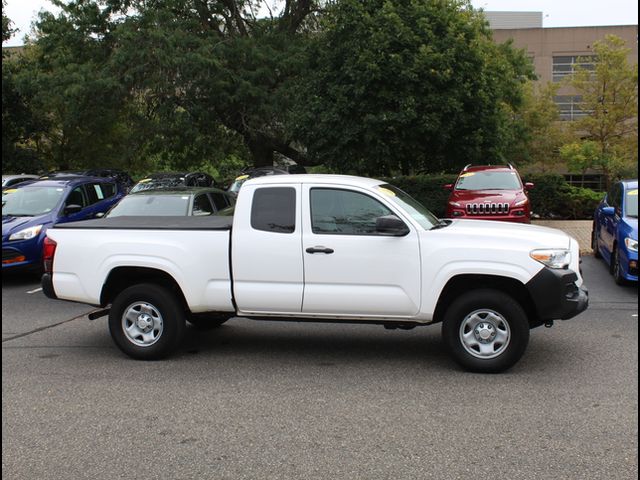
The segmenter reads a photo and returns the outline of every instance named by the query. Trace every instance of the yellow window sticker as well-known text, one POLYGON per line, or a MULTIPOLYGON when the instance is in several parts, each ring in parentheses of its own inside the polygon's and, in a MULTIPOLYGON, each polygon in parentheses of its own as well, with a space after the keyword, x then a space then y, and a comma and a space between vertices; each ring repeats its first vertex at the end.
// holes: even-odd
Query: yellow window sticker
POLYGON ((460 175, 461 179, 463 177, 469 177, 475 175, 475 172, 468 172, 460 175))
POLYGON ((633 189, 635 190, 630 190, 628 193, 628 195, 633 196, 638 196, 638 189, 633 189))
POLYGON ((392 190, 382 187, 378 187, 378 190, 382 193, 386 195, 391 197, 395 197, 397 195, 392 190))
POLYGON ((244 180, 248 178, 250 176, 248 175, 242 175, 238 177, 234 180, 239 181, 244 180))

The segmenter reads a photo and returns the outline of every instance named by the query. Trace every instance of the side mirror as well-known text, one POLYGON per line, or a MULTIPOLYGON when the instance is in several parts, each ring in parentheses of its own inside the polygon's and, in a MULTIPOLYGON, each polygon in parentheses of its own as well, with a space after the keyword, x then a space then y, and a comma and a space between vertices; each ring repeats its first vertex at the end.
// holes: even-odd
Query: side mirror
POLYGON ((444 190, 449 190, 449 191, 453 190, 453 184, 445 184, 443 187, 444 190))
POLYGON ((95 218, 100 219, 98 218, 103 218, 105 216, 105 212, 99 212, 95 214, 94 217, 95 218))
POLYGON ((65 207, 63 211, 63 212, 65 216, 77 213, 82 210, 83 206, 75 204, 71 204, 66 206, 65 207))
POLYGON ((389 215, 376 218, 376 232, 380 234, 392 236, 403 236, 407 235, 410 231, 406 225, 401 219, 394 215, 389 215))
POLYGON ((529 190, 534 189, 535 186, 534 183, 530 182, 526 182, 524 185, 525 190, 529 190))
POLYGON ((615 208, 613 207, 607 206, 609 207, 605 207, 601 210, 603 215, 608 216, 613 216, 615 213, 615 208))

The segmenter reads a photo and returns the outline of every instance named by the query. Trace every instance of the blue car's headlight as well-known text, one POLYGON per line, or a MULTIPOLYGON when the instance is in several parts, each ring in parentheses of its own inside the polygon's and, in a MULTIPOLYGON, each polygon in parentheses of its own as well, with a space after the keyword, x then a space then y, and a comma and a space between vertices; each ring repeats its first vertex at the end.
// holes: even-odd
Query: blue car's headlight
POLYGON ((33 238, 37 236, 40 232, 43 226, 44 225, 37 225, 19 231, 13 234, 9 237, 9 241, 18 240, 28 240, 33 238))
POLYGON ((635 240, 630 237, 626 237, 625 240, 626 247, 631 251, 634 252, 638 252, 638 240, 635 240))

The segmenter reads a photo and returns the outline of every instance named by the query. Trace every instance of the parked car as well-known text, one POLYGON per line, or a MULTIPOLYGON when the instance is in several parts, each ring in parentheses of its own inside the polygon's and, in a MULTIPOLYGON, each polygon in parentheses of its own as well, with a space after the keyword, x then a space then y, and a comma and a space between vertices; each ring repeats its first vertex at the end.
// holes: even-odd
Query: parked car
POLYGON ((131 188, 130 192, 133 193, 145 190, 152 190, 172 188, 181 186, 194 187, 213 187, 216 183, 212 176, 204 172, 161 172, 152 174, 141 180, 131 188))
POLYGON ((233 206, 235 202, 235 198, 224 191, 216 188, 198 187, 175 187, 170 189, 154 190, 144 190, 131 193, 120 200, 106 215, 107 217, 128 216, 170 216, 231 215, 233 211, 233 206))
POLYGON ((303 174, 307 173, 305 166, 295 164, 284 167, 259 167, 244 169, 227 190, 230 194, 237 195, 241 187, 245 181, 252 178, 256 178, 264 176, 288 174, 303 174))
POLYGON ((38 180, 20 184, 8 191, 3 191, 2 200, 2 270, 15 269, 19 267, 40 269, 41 268, 43 244, 47 229, 57 224, 95 218, 96 214, 105 212, 125 194, 116 180, 93 177, 78 177, 74 176, 43 180, 38 180))
POLYGON ((20 174, 15 175, 2 175, 2 189, 5 190, 5 189, 27 181, 38 179, 38 175, 20 174))
POLYGON ((109 178, 113 178, 124 186, 125 191, 129 191, 135 182, 127 172, 118 169, 102 168, 96 169, 77 170, 67 171, 51 171, 39 178, 46 179, 75 176, 85 176, 109 178))
POLYGON ((493 166, 489 165, 475 166, 467 165, 462 171, 454 184, 448 184, 443 187, 451 191, 446 208, 446 217, 487 220, 497 220, 522 223, 531 223, 531 209, 527 191, 534 187, 534 183, 523 183, 518 172, 512 165, 504 166, 493 166))
POLYGON ((616 283, 623 284, 629 281, 638 281, 638 179, 616 182, 609 190, 595 211, 592 233, 592 248, 596 257, 603 258, 608 265, 616 283))

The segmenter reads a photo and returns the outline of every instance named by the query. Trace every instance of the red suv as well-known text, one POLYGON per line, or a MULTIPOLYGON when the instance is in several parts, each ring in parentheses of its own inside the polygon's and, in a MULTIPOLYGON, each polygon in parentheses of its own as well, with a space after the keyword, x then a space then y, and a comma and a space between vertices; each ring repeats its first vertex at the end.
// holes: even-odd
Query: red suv
POLYGON ((530 223, 531 215, 530 203, 526 191, 534 187, 532 183, 523 183, 516 169, 512 166, 475 166, 467 165, 462 171, 454 184, 445 185, 444 189, 451 190, 447 205, 446 214, 447 218, 457 218, 506 221, 524 223, 530 223))

